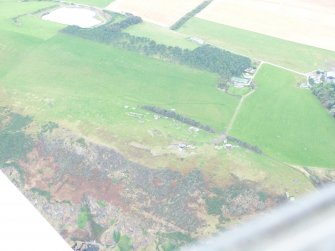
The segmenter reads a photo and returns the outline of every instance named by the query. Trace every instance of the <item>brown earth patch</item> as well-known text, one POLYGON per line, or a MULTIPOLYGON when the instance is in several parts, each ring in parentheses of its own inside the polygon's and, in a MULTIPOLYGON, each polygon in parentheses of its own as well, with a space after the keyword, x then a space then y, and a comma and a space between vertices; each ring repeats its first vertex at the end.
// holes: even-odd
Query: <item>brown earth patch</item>
POLYGON ((27 156, 27 161, 22 161, 24 160, 19 161, 19 165, 24 169, 26 177, 26 182, 25 186, 29 189, 34 187, 39 188, 45 190, 49 190, 49 186, 56 172, 58 167, 54 160, 51 156, 47 157, 41 157, 38 148, 34 148, 27 156))
POLYGON ((66 200, 70 201, 74 203, 79 203, 83 200, 85 196, 91 196, 98 200, 105 201, 121 208, 127 211, 127 207, 123 201, 120 194, 122 190, 121 185, 113 184, 111 179, 107 178, 99 177, 97 172, 98 175, 92 176, 88 179, 80 176, 67 176, 64 183, 55 185, 54 189, 53 194, 56 200, 62 201, 66 200))

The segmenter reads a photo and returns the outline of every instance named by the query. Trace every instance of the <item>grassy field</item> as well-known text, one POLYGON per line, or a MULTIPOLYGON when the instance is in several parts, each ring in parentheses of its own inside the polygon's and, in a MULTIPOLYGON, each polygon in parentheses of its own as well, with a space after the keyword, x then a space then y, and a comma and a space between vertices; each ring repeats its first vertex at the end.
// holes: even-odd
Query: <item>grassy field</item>
POLYGON ((188 40, 187 36, 171 30, 151 23, 145 22, 138 25, 132 26, 125 30, 127 32, 133 35, 138 36, 147 37, 157 42, 158 43, 160 43, 172 46, 178 46, 182 48, 195 49, 198 45, 194 42, 188 40))
MULTIPOLYGON (((140 105, 154 105, 164 108, 174 109, 181 114, 209 125, 222 132, 230 120, 240 99, 229 95, 217 89, 217 75, 162 61, 109 46, 58 33, 60 26, 40 20, 35 16, 26 15, 21 18, 21 25, 17 26, 10 22, 11 17, 32 12, 47 6, 40 3, 31 4, 7 2, 13 4, 8 13, 0 9, 0 106, 7 106, 24 114, 33 115, 34 121, 42 123, 53 121, 93 141, 114 147, 131 160, 153 167, 168 167, 186 171, 196 167, 203 170, 206 175, 220 184, 226 181, 231 183, 231 174, 260 183, 269 189, 279 193, 288 191, 292 194, 299 194, 312 189, 311 183, 301 174, 283 164, 241 149, 230 151, 215 149, 211 141, 219 135, 189 130, 189 126, 166 118, 155 118, 154 114, 141 109, 140 105), (184 152, 170 145, 186 142, 194 145, 195 149, 184 152)), ((156 41, 191 49, 193 45, 181 35, 145 23, 129 31, 137 35, 145 34, 156 41)))
POLYGON ((23 14, 35 12, 35 11, 55 5, 55 3, 46 1, 47 2, 31 1, 33 2, 26 1, 28 2, 21 2, 13 0, 8 0, 10 1, 0 1, 0 7, 1 5, 0 12, 1 27, 2 29, 5 24, 9 24, 11 22, 11 18, 13 18, 23 14))
POLYGON ((40 40, 34 37, 19 34, 0 30, 1 35, 0 38, 0 78, 5 75, 14 67, 24 54, 29 52, 29 51, 40 43, 40 40))
POLYGON ((334 153, 335 141, 335 121, 326 111, 315 97, 307 90, 299 89, 296 84, 302 79, 299 75, 268 65, 263 65, 255 79, 257 86, 257 91, 245 100, 245 102, 241 109, 233 126, 231 134, 252 144, 258 145, 262 149, 268 154, 281 160, 296 164, 311 166, 335 167, 335 157, 334 153))
MULTIPOLYGON (((15 69, 10 69, 0 81, 2 87, 13 97, 16 104, 20 104, 34 115, 49 120, 67 120, 78 123, 91 123, 95 125, 124 129, 124 125, 133 122, 137 125, 139 119, 126 115, 130 113, 146 113, 137 107, 145 104, 174 109, 178 112, 222 131, 232 115, 239 98, 228 96, 216 89, 217 79, 216 75, 146 57, 108 46, 64 35, 58 35, 48 40, 42 42, 28 53, 16 64, 15 69), (206 113, 198 113, 201 109, 206 109, 206 113)), ((17 35, 12 42, 18 39, 24 39, 17 35)), ((159 120, 149 124, 163 123, 159 120)))
POLYGON ((39 14, 32 14, 39 10, 55 6, 58 5, 52 2, 27 2, 9 1, 7 2, 0 2, 0 30, 6 31, 10 31, 30 35, 39 38, 43 39, 47 39, 55 35, 61 28, 66 27, 63 25, 45 21, 40 18, 39 14))
MULTIPOLYGON (((221 167, 217 171, 215 175, 217 177, 221 177, 228 174, 233 174, 242 180, 247 179, 262 184, 270 191, 283 194, 287 191, 294 196, 313 190, 313 186, 307 177, 306 177, 299 172, 284 164, 267 157, 260 155, 242 149, 238 149, 231 152, 222 151, 220 155, 221 167)), ((211 169, 211 166, 206 168, 211 169)))
POLYGON ((19 19, 19 23, 20 24, 15 27, 11 28, 11 30, 16 32, 33 36, 45 40, 50 38, 57 34, 59 30, 67 26, 60 24, 43 20, 37 15, 31 16, 33 15, 27 15, 19 19))
POLYGON ((181 32, 190 36, 196 36, 201 38, 208 42, 247 56, 276 64, 302 72, 308 72, 319 68, 323 68, 335 65, 335 52, 333 52, 317 48, 291 42, 268 36, 216 23, 197 18, 193 18, 178 30, 181 32))
POLYGON ((67 2, 71 2, 81 4, 93 6, 100 7, 106 7, 115 0, 72 0, 67 2))

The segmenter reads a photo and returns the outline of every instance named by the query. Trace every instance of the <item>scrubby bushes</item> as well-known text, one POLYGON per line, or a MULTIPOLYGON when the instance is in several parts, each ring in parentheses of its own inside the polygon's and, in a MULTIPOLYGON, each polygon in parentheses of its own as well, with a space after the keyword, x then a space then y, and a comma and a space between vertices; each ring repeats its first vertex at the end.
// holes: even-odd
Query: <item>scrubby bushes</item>
POLYGON ((322 104, 331 114, 335 119, 335 83, 329 83, 327 84, 313 85, 312 90, 313 94, 318 97, 318 98, 322 104))
POLYGON ((194 239, 188 235, 184 233, 178 232, 168 232, 166 233, 158 233, 159 239, 158 244, 157 242, 156 250, 169 251, 179 250, 180 247, 185 245, 194 241, 194 239))
POLYGON ((0 167, 5 165, 6 161, 16 161, 20 159, 25 157, 28 152, 30 152, 33 146, 33 140, 30 136, 26 135, 24 131, 25 127, 31 123, 31 118, 26 116, 22 116, 18 114, 14 113, 8 113, 4 111, 5 110, 0 108, 0 118, 4 121, 9 118, 9 123, 5 124, 0 129, 0 167))
POLYGON ((207 197, 205 198, 207 213, 211 215, 221 215, 222 213, 221 209, 224 202, 222 198, 218 197, 207 197))
POLYGON ((130 15, 125 19, 123 20, 118 23, 111 24, 110 27, 114 32, 120 32, 125 29, 133 25, 135 25, 143 22, 143 21, 140 17, 131 15, 130 15))
POLYGON ((204 125, 199 122, 192 119, 186 117, 173 111, 157 107, 153 106, 143 106, 142 108, 144 109, 155 113, 166 117, 172 118, 185 124, 187 124, 198 128, 211 133, 215 133, 215 130, 208 126, 209 125, 204 125))

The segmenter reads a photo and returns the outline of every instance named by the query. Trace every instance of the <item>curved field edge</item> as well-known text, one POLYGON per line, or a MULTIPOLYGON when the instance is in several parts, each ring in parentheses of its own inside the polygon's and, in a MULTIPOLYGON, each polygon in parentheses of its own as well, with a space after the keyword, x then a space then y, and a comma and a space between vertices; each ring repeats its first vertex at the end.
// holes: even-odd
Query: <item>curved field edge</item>
POLYGON ((304 77, 296 74, 270 65, 264 64, 258 73, 255 79, 257 87, 257 91, 246 99, 237 117, 231 132, 231 134, 252 144, 256 145, 269 155, 286 162, 308 166, 335 167, 334 143, 335 141, 335 121, 321 105, 317 99, 307 90, 298 88, 297 84, 302 81, 305 81, 304 77))
POLYGON ((51 1, 42 1, 38 2, 32 1, 20 2, 10 1, 0 2, 0 30, 6 31, 10 31, 18 33, 25 34, 38 38, 43 39, 47 39, 57 34, 58 30, 66 26, 59 24, 42 20, 40 17, 42 14, 38 12, 46 11, 52 8, 54 8, 60 3, 51 1))
POLYGON ((237 28, 197 18, 192 18, 177 31, 190 36, 195 36, 205 40, 207 42, 235 52, 244 55, 257 59, 269 62, 298 71, 305 72, 309 72, 319 68, 326 68, 335 64, 335 52, 330 51, 309 46, 288 41, 237 28))

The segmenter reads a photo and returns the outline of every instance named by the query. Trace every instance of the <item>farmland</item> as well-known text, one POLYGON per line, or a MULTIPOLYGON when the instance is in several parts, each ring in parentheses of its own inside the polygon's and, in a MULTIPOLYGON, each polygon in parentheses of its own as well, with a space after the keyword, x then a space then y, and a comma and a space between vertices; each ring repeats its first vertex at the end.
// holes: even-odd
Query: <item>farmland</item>
POLYGON ((287 40, 320 48, 331 50, 335 51, 335 36, 333 32, 335 25, 335 13, 333 1, 319 1, 293 0, 289 1, 275 0, 255 0, 251 1, 237 0, 214 0, 209 7, 196 16, 198 17, 207 20, 238 28, 255 32, 287 40))
POLYGON ((189 36, 196 36, 201 38, 208 42, 247 56, 280 65, 292 69, 303 72, 308 72, 320 68, 331 68, 335 63, 335 52, 308 46, 264 35, 257 33, 212 22, 197 18, 193 18, 178 30, 181 32, 189 36))
POLYGON ((143 20, 166 27, 170 27, 182 17, 203 2, 202 0, 194 0, 190 1, 186 0, 160 0, 162 1, 150 0, 143 1, 137 0, 116 0, 107 7, 108 11, 109 10, 122 13, 131 13, 135 15, 140 16, 143 20))
POLYGON ((3 31, 9 31, 17 33, 26 34, 38 38, 43 39, 47 39, 55 35, 57 31, 64 27, 64 25, 53 23, 49 23, 42 20, 37 14, 34 15, 30 14, 39 10, 44 9, 52 8, 57 5, 52 2, 26 2, 22 3, 13 1, 7 1, 5 2, 1 2, 0 17, 0 29, 3 31))
MULTIPOLYGON (((25 194, 69 243, 90 242, 106 251, 129 250, 165 250, 177 248, 199 238, 203 238, 281 204, 289 199, 314 190, 318 176, 311 178, 293 165, 325 167, 330 171, 334 167, 335 122, 309 90, 297 88, 297 83, 303 80, 303 76, 265 64, 256 70, 255 84, 245 88, 229 87, 227 92, 219 86, 228 84, 229 78, 256 69, 257 62, 222 49, 227 49, 303 71, 313 70, 319 66, 328 66, 335 53, 278 39, 192 17, 177 32, 134 16, 98 11, 107 16, 103 25, 88 29, 49 22, 41 19, 41 8, 48 11, 66 3, 46 2, 17 2, 13 0, 0 3, 0 168, 25 194), (189 39, 195 36, 222 47, 197 44, 189 39)), ((121 8, 120 12, 128 11, 165 26, 173 24, 183 15, 196 7, 202 1, 144 1, 114 0, 109 8, 121 8)), ((110 3, 103 0, 77 0, 76 2, 103 7, 110 3)))
POLYGON ((106 7, 114 1, 115 0, 72 0, 74 1, 70 1, 70 2, 86 5, 91 6, 102 7, 100 8, 106 7))
POLYGON ((149 58, 136 54, 80 39, 73 38, 65 35, 59 35, 44 43, 21 59, 20 63, 2 79, 2 85, 9 94, 15 96, 32 114, 45 120, 55 120, 68 119, 73 122, 86 124, 88 122, 105 127, 121 127, 132 122, 138 124, 137 120, 126 114, 130 112, 145 114, 137 108, 142 105, 157 105, 166 108, 173 109, 189 117, 208 124, 219 130, 223 129, 235 109, 238 99, 217 90, 216 85, 217 78, 215 75, 149 58), (197 111, 206 107, 206 113, 200 114, 197 111), (162 91, 166 95, 159 95, 162 91), (127 72, 126 76, 121 72, 127 72), (129 110, 132 106, 135 110, 129 110), (49 101, 53 105, 48 105, 49 101), (124 108, 127 105, 129 109, 124 108))
POLYGON ((247 141, 260 147, 268 154, 284 161, 307 166, 313 166, 334 167, 335 159, 333 152, 335 137, 335 124, 333 119, 321 106, 317 99, 307 90, 302 90, 297 87, 297 83, 301 80, 301 76, 289 72, 269 65, 263 65, 255 80, 258 87, 256 92, 247 98, 235 122, 231 132, 235 136, 247 141))

